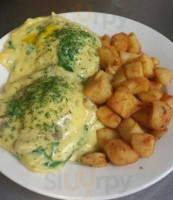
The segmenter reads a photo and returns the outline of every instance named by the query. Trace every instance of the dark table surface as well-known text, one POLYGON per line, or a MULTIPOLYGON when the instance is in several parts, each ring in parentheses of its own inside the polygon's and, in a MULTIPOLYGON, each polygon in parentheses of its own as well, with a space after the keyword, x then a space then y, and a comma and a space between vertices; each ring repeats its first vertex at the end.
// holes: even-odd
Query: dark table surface
MULTIPOLYGON (((1 37, 16 27, 22 24, 27 18, 32 17, 48 15, 53 11, 57 13, 69 12, 76 11, 93 11, 100 12, 109 13, 122 16, 133 19, 140 22, 145 24, 155 29, 173 41, 173 0, 0 0, 0 37, 1 37)), ((173 172, 165 178, 156 184, 147 189, 137 193, 120 199, 123 200, 173 200, 173 172)), ((0 200, 53 200, 53 199, 34 193, 18 185, 10 180, 0 173, 0 200)))

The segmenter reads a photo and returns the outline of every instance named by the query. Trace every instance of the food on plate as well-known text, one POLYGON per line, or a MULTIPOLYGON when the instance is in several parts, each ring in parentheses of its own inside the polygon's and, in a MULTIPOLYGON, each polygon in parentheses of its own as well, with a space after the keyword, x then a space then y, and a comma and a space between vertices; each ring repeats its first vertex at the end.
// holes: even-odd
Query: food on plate
POLYGON ((101 46, 100 38, 97 35, 81 25, 74 23, 60 17, 53 13, 51 16, 32 19, 28 19, 24 24, 10 33, 9 39, 0 55, 0 61, 4 67, 6 67, 10 73, 8 81, 4 88, 4 92, 0 94, 0 145, 14 154, 28 168, 33 171, 46 173, 51 172, 55 172, 66 164, 73 156, 77 150, 80 155, 95 150, 97 146, 96 141, 96 129, 104 127, 96 118, 96 106, 88 100, 86 98, 83 92, 83 82, 97 72, 99 68, 99 58, 97 52, 97 48, 101 46))
MULTIPOLYGON (((120 32, 115 34, 111 37, 104 35, 101 39, 102 45, 99 49, 100 63, 102 70, 100 70, 112 76, 106 79, 112 87, 112 95, 106 100, 97 106, 97 117, 105 127, 97 130, 97 140, 100 148, 100 152, 104 153, 112 164, 119 166, 130 164, 136 162, 140 156, 140 158, 148 158, 153 154, 156 141, 168 132, 168 128, 173 114, 173 97, 166 92, 166 84, 170 83, 173 77, 172 72, 166 68, 160 67, 160 61, 155 57, 150 57, 149 55, 142 53, 142 47, 134 32, 129 34, 120 32), (105 48, 109 49, 113 49, 117 51, 121 61, 116 63, 117 56, 112 55, 111 58, 104 50, 105 48)), ((107 90, 106 83, 105 86, 99 87, 103 95, 107 90)), ((95 84, 94 79, 90 79, 90 83, 91 85, 95 84)), ((85 93, 88 98, 92 101, 89 94, 85 93)), ((99 97, 100 93, 97 93, 97 97, 99 97)), ((107 77, 105 73, 103 77, 107 77)))
POLYGON ((112 164, 119 166, 122 166, 136 162, 138 160, 139 156, 131 147, 122 140, 120 139, 111 139, 104 147, 104 149, 108 157, 112 164))
POLYGON ((173 97, 166 92, 166 84, 171 82, 173 75, 171 71, 160 66, 160 61, 156 58, 143 53, 141 45, 135 33, 116 33, 111 37, 105 34, 101 37, 79 24, 71 22, 53 13, 51 16, 28 19, 23 25, 11 32, 9 38, 0 54, 0 62, 10 73, 9 78, 0 96, 0 146, 10 151, 31 171, 44 173, 55 172, 60 169, 68 162, 80 163, 91 167, 105 167, 109 162, 117 166, 124 166, 135 162, 140 158, 147 158, 153 154, 156 142, 166 133, 173 114, 173 97))

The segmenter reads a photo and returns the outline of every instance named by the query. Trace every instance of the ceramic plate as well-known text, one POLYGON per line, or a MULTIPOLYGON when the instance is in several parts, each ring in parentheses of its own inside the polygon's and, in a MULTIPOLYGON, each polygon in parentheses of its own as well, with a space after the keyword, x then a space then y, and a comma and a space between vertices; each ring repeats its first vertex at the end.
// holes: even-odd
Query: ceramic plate
MULTIPOLYGON (((140 159, 137 163, 119 168, 111 165, 104 168, 92 168, 85 166, 73 164, 67 164, 65 168, 55 174, 47 174, 47 175, 30 172, 11 154, 7 151, 0 148, 0 171, 5 175, 15 182, 28 189, 47 196, 64 199, 72 199, 77 200, 81 199, 96 200, 116 198, 128 195, 136 192, 148 187, 157 182, 170 173, 173 169, 173 135, 170 130, 173 130, 173 123, 171 123, 168 134, 165 135, 161 140, 157 142, 154 154, 149 159, 140 159)), ((159 58, 162 66, 173 70, 173 58, 172 54, 173 50, 173 43, 165 37, 156 31, 138 22, 119 16, 101 13, 87 12, 75 12, 69 13, 62 14, 62 16, 73 21, 81 23, 100 35, 106 34, 111 35, 117 32, 124 32, 128 33, 134 31, 142 44, 142 51, 152 56, 159 58)), ((6 82, 8 75, 7 71, 0 65, 0 87, 6 82)), ((0 41, 0 50, 2 49, 4 44, 8 37, 6 34, 0 41)), ((168 92, 173 94, 173 84, 168 86, 168 92)))

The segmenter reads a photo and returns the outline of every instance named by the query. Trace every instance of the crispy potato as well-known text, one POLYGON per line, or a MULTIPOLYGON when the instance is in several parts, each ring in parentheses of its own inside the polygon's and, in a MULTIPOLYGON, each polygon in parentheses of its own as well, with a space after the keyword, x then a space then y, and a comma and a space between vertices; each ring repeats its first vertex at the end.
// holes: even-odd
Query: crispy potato
POLYGON ((105 34, 106 35, 104 35, 101 37, 100 38, 103 48, 105 46, 110 46, 111 44, 111 40, 109 36, 105 34))
POLYGON ((127 80, 125 73, 125 71, 123 67, 120 67, 120 68, 117 72, 113 78, 112 85, 114 89, 115 87, 115 89, 121 85, 121 84, 127 80))
POLYGON ((103 149, 103 148, 106 143, 112 139, 119 138, 120 138, 120 137, 119 133, 115 130, 107 128, 100 128, 102 129, 98 129, 97 132, 97 140, 100 148, 103 149))
POLYGON ((154 57, 151 57, 154 67, 157 67, 160 63, 158 59, 154 57))
POLYGON ((150 121, 150 126, 155 130, 161 130, 166 129, 169 124, 171 120, 173 111, 171 107, 166 103, 162 101, 156 101, 154 102, 153 103, 153 107, 151 112, 150 121))
POLYGON ((108 157, 112 164, 119 166, 127 165, 136 162, 138 160, 139 156, 132 148, 120 139, 111 139, 104 147, 104 149, 108 157))
POLYGON ((110 80, 108 81, 112 81, 113 77, 113 76, 109 74, 102 70, 101 70, 94 76, 94 80, 96 80, 96 81, 103 78, 104 80, 104 78, 110 80))
POLYGON ((159 67, 160 68, 157 68, 155 69, 156 77, 159 82, 163 84, 167 84, 170 83, 173 77, 173 73, 168 69, 159 67))
POLYGON ((115 65, 121 66, 122 64, 120 57, 117 51, 114 46, 109 46, 109 50, 110 49, 114 56, 115 61, 114 64, 115 65))
POLYGON ((172 96, 168 94, 164 94, 161 99, 161 100, 165 102, 173 109, 173 96, 172 96))
POLYGON ((146 134, 135 134, 132 136, 131 143, 133 150, 138 153, 139 156, 143 158, 146 158, 151 156, 154 150, 155 144, 155 140, 153 136, 149 134, 145 133, 146 134))
POLYGON ((108 101, 107 105, 113 110, 121 116, 121 117, 126 118, 130 117, 131 115, 139 109, 139 102, 136 97, 132 94, 128 92, 122 91, 116 91, 108 101))
POLYGON ((98 104, 102 104, 108 100, 111 97, 112 93, 112 87, 109 80, 107 79, 109 78, 104 78, 103 76, 100 78, 98 78, 92 81, 87 84, 86 85, 84 89, 84 93, 93 103, 98 104))
POLYGON ((140 134, 144 133, 144 130, 139 126, 137 122, 135 122, 132 118, 128 118, 128 119, 123 120, 120 124, 118 128, 120 135, 124 141, 130 144, 132 135, 136 133, 136 134, 140 134))
POLYGON ((135 34, 135 32, 134 34, 133 32, 129 34, 128 39, 128 52, 136 54, 139 54, 141 51, 141 46, 135 34))
POLYGON ((150 90, 155 89, 161 91, 161 92, 165 92, 166 90, 165 85, 162 84, 158 82, 154 81, 149 81, 149 85, 150 87, 149 88, 150 90))
POLYGON ((168 130, 167 128, 162 130, 156 130, 149 133, 152 134, 154 137, 156 142, 158 140, 169 131, 168 130))
POLYGON ((114 55, 110 49, 111 48, 109 48, 106 46, 102 47, 101 47, 97 49, 98 54, 100 59, 100 65, 102 69, 106 69, 106 67, 110 65, 110 66, 115 64, 115 59, 114 55))
POLYGON ((147 78, 154 78, 155 76, 154 66, 152 60, 148 55, 144 54, 134 60, 134 62, 140 61, 142 65, 143 69, 144 76, 147 78))
POLYGON ((117 128, 117 127, 120 123, 121 122, 121 118, 109 108, 107 106, 103 106, 101 107, 97 110, 96 114, 99 120, 106 126, 110 128, 117 128))
POLYGON ((139 93, 148 91, 149 87, 149 83, 148 79, 147 79, 144 77, 140 78, 137 78, 129 80, 123 83, 122 83, 121 87, 123 87, 127 89, 127 91, 132 93, 133 94, 137 94, 139 93))
POLYGON ((120 67, 121 66, 117 66, 115 65, 113 66, 108 66, 106 69, 106 73, 110 74, 111 75, 115 75, 118 70, 120 67))
POLYGON ((128 35, 125 33, 119 33, 114 35, 113 34, 111 41, 111 43, 115 48, 118 52, 123 51, 127 51, 128 47, 128 35))
POLYGON ((125 71, 127 79, 139 78, 144 76, 143 71, 143 67, 141 63, 142 62, 135 62, 133 63, 133 62, 125 65, 125 71))
POLYGON ((155 89, 151 89, 153 90, 150 90, 146 92, 142 92, 137 95, 140 100, 145 103, 151 103, 155 101, 160 100, 163 95, 163 93, 155 89))
POLYGON ((94 153, 89 153, 83 156, 82 156, 81 160, 82 164, 87 165, 93 167, 104 167, 108 164, 107 163, 106 159, 105 154, 98 152, 92 152, 94 153))
POLYGON ((141 109, 133 114, 132 117, 136 122, 143 126, 147 128, 151 128, 150 125, 150 118, 151 108, 144 108, 146 109, 141 109))
POLYGON ((120 55, 121 61, 123 65, 128 63, 132 61, 134 59, 140 56, 138 55, 140 54, 135 54, 127 52, 121 51, 120 50, 120 55))

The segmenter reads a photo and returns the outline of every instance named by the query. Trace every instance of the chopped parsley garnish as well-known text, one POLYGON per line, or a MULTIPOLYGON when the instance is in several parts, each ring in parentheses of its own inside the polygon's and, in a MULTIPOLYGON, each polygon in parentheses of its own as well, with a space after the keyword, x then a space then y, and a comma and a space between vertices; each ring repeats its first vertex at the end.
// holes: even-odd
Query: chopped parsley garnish
POLYGON ((92 34, 84 30, 79 27, 71 26, 67 26, 60 29, 54 31, 53 36, 54 36, 60 40, 60 42, 57 48, 57 53, 60 66, 64 68, 65 70, 73 72, 74 70, 74 65, 77 60, 77 56, 86 44, 88 39, 90 40, 90 44, 92 45, 94 44, 96 40, 92 34))

